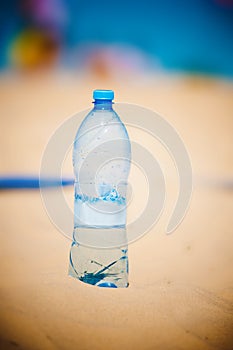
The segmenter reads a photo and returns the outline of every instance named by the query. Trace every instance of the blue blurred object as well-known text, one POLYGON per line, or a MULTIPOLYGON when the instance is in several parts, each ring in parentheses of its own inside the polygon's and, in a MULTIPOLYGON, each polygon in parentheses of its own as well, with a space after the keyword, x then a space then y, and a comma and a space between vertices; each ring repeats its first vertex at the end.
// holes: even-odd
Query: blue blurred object
POLYGON ((66 186, 73 185, 74 183, 74 179, 68 178, 59 179, 53 178, 47 178, 39 179, 38 177, 28 176, 1 176, 0 179, 0 190, 13 189, 37 189, 41 187, 51 187, 66 186))
POLYGON ((142 50, 147 54, 157 59, 161 66, 166 69, 186 71, 192 73, 220 74, 226 76, 233 77, 233 2, 220 0, 176 0, 172 1, 168 0, 147 0, 143 1, 119 0, 114 5, 114 11, 107 0, 103 0, 100 7, 98 2, 93 2, 90 12, 88 2, 80 2, 77 6, 77 11, 72 11, 71 18, 72 33, 69 37, 73 39, 73 45, 78 42, 115 43, 123 43, 132 45, 142 50), (75 26, 73 20, 78 19, 75 26))
POLYGON ((119 0, 114 3, 114 7, 109 6, 109 0, 104 0, 100 2, 91 2, 68 0, 42 0, 21 0, 17 2, 10 0, 0 2, 0 63, 3 67, 8 65, 6 54, 8 47, 13 39, 26 28, 53 28, 60 39, 62 47, 61 56, 66 58, 61 61, 69 67, 71 62, 75 68, 82 54, 76 50, 84 45, 100 45, 115 45, 132 47, 154 59, 163 68, 177 71, 183 71, 195 74, 200 73, 220 75, 233 78, 233 0, 191 0, 187 1, 181 0, 152 0, 137 1, 129 0, 119 0), (25 4, 29 4, 29 10, 25 11, 25 4))

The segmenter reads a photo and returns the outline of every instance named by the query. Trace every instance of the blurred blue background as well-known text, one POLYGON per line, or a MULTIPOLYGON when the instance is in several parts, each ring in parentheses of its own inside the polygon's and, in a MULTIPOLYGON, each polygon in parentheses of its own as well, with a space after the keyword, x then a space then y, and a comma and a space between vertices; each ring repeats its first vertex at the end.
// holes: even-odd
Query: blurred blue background
POLYGON ((1 3, 0 27, 0 69, 11 68, 35 70, 43 67, 64 66, 84 69, 92 67, 103 75, 114 66, 119 66, 119 71, 123 67, 123 71, 129 69, 144 70, 154 68, 164 70, 221 76, 229 78, 233 78, 233 0, 191 0, 187 1, 177 0, 171 1, 167 0, 159 1, 146 0, 142 1, 122 0, 111 2, 106 0, 98 1, 52 0, 9 0, 1 3))

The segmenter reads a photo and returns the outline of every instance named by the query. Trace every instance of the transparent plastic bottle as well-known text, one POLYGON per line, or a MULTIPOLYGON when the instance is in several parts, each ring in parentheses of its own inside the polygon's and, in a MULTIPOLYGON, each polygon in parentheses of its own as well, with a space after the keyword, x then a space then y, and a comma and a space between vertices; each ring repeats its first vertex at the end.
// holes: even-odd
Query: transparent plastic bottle
POLYGON ((131 153, 130 142, 126 128, 112 107, 114 96, 113 90, 95 90, 93 94, 94 102, 94 107, 83 121, 76 135, 73 150, 73 163, 75 178, 74 225, 73 240, 70 253, 69 275, 90 284, 102 287, 128 287, 128 252, 126 226, 127 182, 130 169, 131 153))

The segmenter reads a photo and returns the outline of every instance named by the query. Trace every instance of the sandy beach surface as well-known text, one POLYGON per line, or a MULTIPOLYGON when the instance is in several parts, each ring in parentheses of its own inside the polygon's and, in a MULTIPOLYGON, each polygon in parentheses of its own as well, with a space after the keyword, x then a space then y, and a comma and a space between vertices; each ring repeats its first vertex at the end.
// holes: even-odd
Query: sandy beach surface
MULTIPOLYGON (((139 83, 133 82, 106 81, 105 87, 102 81, 101 87, 114 89, 118 101, 138 104, 159 112, 177 129, 188 150, 192 163, 194 182, 193 195, 189 210, 184 220, 174 233, 166 236, 165 229, 177 196, 178 182, 175 166, 161 144, 139 135, 131 129, 130 136, 139 140, 156 156, 164 171, 167 185, 167 197, 163 214, 158 222, 149 233, 129 246, 130 286, 126 289, 103 289, 84 284, 68 276, 68 261, 71 241, 58 232, 47 216, 38 190, 0 191, 1 228, 0 239, 0 349, 53 349, 84 350, 121 349, 132 350, 149 349, 196 350, 233 349, 233 144, 232 140, 233 122, 233 83, 213 79, 162 76, 139 83)), ((1 147, 0 170, 2 174, 38 174, 43 150, 53 132, 66 118, 90 106, 92 89, 99 88, 99 82, 65 74, 25 77, 4 76, 0 77, 1 147)), ((129 220, 133 220, 138 211, 143 195, 136 169, 131 176, 135 194, 135 201, 129 209, 129 220)), ((69 156, 64 166, 66 173, 73 173, 69 156)), ((66 188, 67 200, 72 207, 72 188, 66 188)))

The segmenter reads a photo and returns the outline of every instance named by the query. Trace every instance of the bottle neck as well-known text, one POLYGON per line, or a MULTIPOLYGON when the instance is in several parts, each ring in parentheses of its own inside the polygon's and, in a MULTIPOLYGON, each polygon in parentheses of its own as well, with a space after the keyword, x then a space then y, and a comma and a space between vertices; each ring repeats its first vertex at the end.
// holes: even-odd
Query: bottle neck
POLYGON ((94 104, 94 109, 99 110, 112 110, 112 104, 113 104, 112 100, 105 100, 99 99, 95 99, 94 104))

